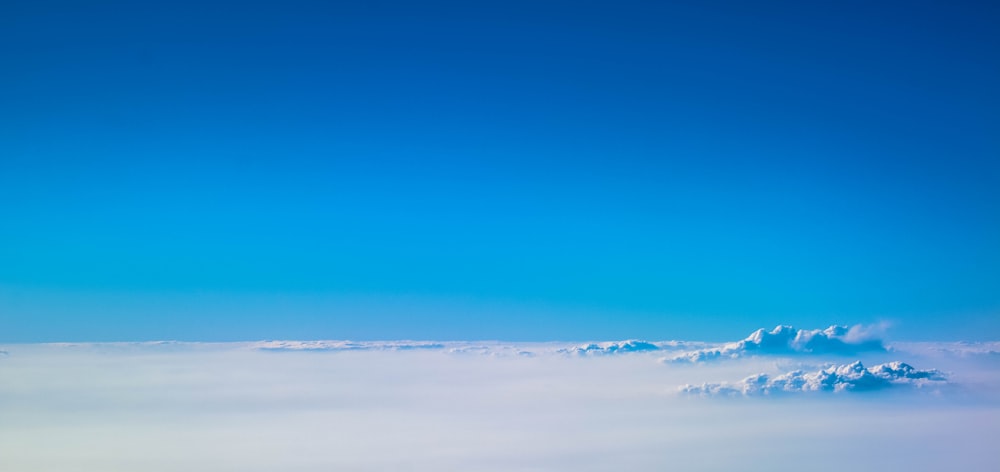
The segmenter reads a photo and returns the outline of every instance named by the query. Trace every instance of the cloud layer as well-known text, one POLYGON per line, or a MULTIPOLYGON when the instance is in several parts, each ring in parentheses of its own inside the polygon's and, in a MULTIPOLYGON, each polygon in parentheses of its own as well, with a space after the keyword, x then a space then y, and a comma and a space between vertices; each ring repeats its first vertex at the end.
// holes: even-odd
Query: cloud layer
POLYGON ((944 384, 946 379, 941 372, 934 370, 918 370, 903 362, 892 362, 866 368, 859 360, 852 363, 828 368, 813 372, 794 371, 774 377, 764 374, 750 376, 735 384, 723 383, 707 383, 700 385, 686 385, 680 388, 681 393, 707 395, 768 395, 784 393, 821 392, 856 392, 881 390, 889 388, 939 386, 944 384))
POLYGON ((254 349, 264 351, 362 351, 367 350, 390 351, 421 349, 441 349, 446 346, 441 343, 422 341, 373 341, 369 342, 339 341, 329 340, 331 341, 264 341, 252 344, 254 349))
POLYGON ((702 343, 690 343, 677 341, 650 342, 642 340, 631 339, 618 341, 595 342, 568 346, 563 343, 507 343, 495 341, 474 342, 468 341, 451 341, 443 342, 421 341, 358 341, 336 340, 298 341, 277 340, 248 343, 248 347, 253 350, 278 352, 291 351, 318 351, 329 352, 352 351, 397 351, 420 350, 440 350, 444 352, 458 354, 479 354, 493 356, 506 356, 510 355, 525 356, 553 354, 584 356, 593 356, 686 349, 706 346, 702 343))
POLYGON ((865 363, 820 369, 817 359, 748 356, 737 361, 679 364, 656 362, 668 351, 709 347, 701 344, 650 342, 656 351, 638 342, 618 341, 587 344, 474 341, 414 342, 283 341, 262 343, 155 343, 0 345, 9 355, 0 361, 0 470, 78 471, 139 470, 146 472, 225 470, 260 472, 292 468, 297 471, 470 470, 490 472, 645 470, 733 470, 756 463, 810 464, 811 470, 834 472, 843 469, 843 461, 816 461, 837 444, 861 470, 995 470, 995 439, 1000 433, 1000 370, 992 360, 936 352, 933 345, 915 345, 904 360, 915 366, 947 369, 948 381, 937 371, 919 370, 902 363, 885 363, 887 352, 869 352, 853 357, 865 363), (723 396, 702 399, 676 393, 678 385, 741 379, 756 371, 769 373, 734 385, 710 384, 688 388, 688 393, 723 396), (847 392, 909 392, 924 386, 943 395, 893 395, 889 402, 847 392), (774 367, 787 362, 801 366, 802 373, 774 367), (921 454, 886 454, 886 451, 919 449, 921 454), (762 401, 743 401, 744 394, 760 396, 762 401))
POLYGON ((730 343, 718 348, 702 349, 683 353, 665 360, 676 362, 702 362, 720 359, 737 358, 749 355, 796 354, 826 354, 849 355, 867 351, 886 351, 883 341, 874 335, 873 330, 860 326, 849 327, 833 325, 823 330, 816 329, 812 330, 798 329, 785 325, 780 325, 769 331, 759 329, 741 341, 730 343))
POLYGON ((661 349, 660 345, 640 340, 625 340, 623 341, 596 343, 590 343, 563 349, 559 349, 557 352, 576 355, 610 354, 623 353, 656 351, 661 349))

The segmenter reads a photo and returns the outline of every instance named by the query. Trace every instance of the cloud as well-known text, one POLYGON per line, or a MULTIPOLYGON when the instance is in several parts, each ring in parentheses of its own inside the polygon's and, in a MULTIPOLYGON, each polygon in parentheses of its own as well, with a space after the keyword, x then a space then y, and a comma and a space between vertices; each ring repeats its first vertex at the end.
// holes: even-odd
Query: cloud
POLYGON ((582 355, 594 355, 639 352, 657 351, 661 349, 660 345, 640 340, 623 340, 625 341, 594 343, 590 343, 563 349, 559 349, 557 352, 565 354, 582 355))
MULTIPOLYGON (((776 358, 748 357, 738 361, 680 365, 655 362, 668 350, 710 347, 651 342, 661 350, 618 355, 625 343, 594 343, 603 348, 618 347, 609 355, 568 355, 558 352, 574 343, 513 343, 478 341, 314 342, 168 343, 1 345, 11 355, 0 362, 0 470, 40 470, 172 472, 178 470, 236 470, 255 472, 293 467, 296 471, 461 470, 520 472, 543 470, 603 471, 618 468, 642 470, 702 469, 729 470, 774 460, 776 453, 788 464, 810 464, 811 470, 834 472, 844 465, 837 461, 817 461, 835 444, 866 470, 994 470, 996 449, 988 439, 1000 435, 1000 368, 971 359, 947 358, 948 383, 936 379, 939 374, 892 364, 868 370, 878 386, 906 392, 919 381, 945 395, 894 395, 891 401, 872 401, 872 395, 806 393, 764 397, 765 401, 709 401, 665 391, 664 386, 741 379, 752 373, 767 372, 764 384, 778 385, 778 376, 796 368, 773 370, 776 358), (260 347, 350 348, 346 351, 314 352, 302 349, 278 352, 256 349, 260 347), (889 454, 885 452, 918 449, 923 454, 889 454), (718 444, 740 446, 720 455, 718 444), (534 357, 490 353, 537 352, 534 357), (404 347, 443 344, 443 349, 404 347)), ((808 383, 803 373, 788 376, 785 384, 808 383)), ((841 373, 835 385, 866 374, 841 373)), ((942 368, 942 364, 914 360, 912 366, 942 368)), ((866 367, 897 358, 873 361, 858 355, 866 367)), ((796 367, 817 376, 820 367, 796 367)))
POLYGON ((886 351, 884 343, 877 335, 880 329, 858 325, 851 327, 833 325, 823 330, 816 329, 812 330, 798 329, 785 325, 780 325, 769 331, 760 328, 741 341, 727 344, 719 348, 702 349, 686 352, 664 360, 674 362, 689 362, 693 363, 759 354, 828 354, 849 355, 866 351, 886 351))
POLYGON ((866 368, 859 360, 850 364, 835 366, 813 372, 794 371, 774 377, 764 374, 750 376, 735 384, 723 383, 707 383, 700 385, 684 385, 679 389, 682 393, 705 395, 770 395, 784 393, 823 392, 854 392, 884 390, 889 388, 908 387, 918 388, 933 385, 943 385, 947 380, 941 372, 934 370, 918 370, 903 362, 892 362, 866 368))
POLYGON ((507 345, 498 343, 490 344, 476 344, 450 343, 446 352, 453 354, 466 354, 490 356, 496 357, 519 356, 530 357, 536 355, 534 351, 528 350, 516 345, 507 345))
POLYGON ((384 351, 393 351, 423 349, 442 349, 446 346, 441 343, 422 341, 381 341, 365 342, 343 341, 262 341, 252 345, 252 349, 264 351, 365 351, 369 350, 384 351))

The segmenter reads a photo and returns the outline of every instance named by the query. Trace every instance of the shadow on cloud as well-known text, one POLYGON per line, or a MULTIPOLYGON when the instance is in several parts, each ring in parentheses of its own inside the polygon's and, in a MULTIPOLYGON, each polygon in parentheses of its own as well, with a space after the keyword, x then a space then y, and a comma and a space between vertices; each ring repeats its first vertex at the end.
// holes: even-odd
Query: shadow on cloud
POLYGON ((945 376, 937 370, 919 370, 903 362, 891 362, 866 368, 859 360, 849 364, 834 366, 813 372, 794 371, 774 377, 764 374, 752 375, 735 384, 725 383, 707 383, 700 385, 685 385, 679 388, 680 393, 713 396, 720 395, 737 396, 771 395, 790 393, 823 392, 835 393, 846 392, 865 392, 904 388, 928 388, 945 386, 946 382, 945 376))

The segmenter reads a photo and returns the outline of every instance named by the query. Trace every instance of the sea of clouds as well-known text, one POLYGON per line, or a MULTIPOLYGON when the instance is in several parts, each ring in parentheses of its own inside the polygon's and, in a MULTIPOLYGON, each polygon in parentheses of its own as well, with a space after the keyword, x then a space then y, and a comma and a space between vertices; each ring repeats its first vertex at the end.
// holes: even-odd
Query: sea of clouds
POLYGON ((277 341, 234 343, 182 343, 28 344, 0 346, 0 426, 0 471, 187 471, 472 470, 476 471, 737 470, 996 470, 995 440, 1000 428, 1000 343, 890 343, 871 328, 837 326, 815 331, 778 326, 730 343, 631 340, 581 343, 277 341))

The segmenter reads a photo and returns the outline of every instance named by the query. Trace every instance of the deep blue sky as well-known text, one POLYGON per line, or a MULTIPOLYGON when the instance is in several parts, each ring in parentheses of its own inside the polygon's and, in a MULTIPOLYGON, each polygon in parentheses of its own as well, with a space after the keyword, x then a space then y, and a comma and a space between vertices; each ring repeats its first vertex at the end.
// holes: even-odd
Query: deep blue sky
POLYGON ((760 326, 890 321, 897 339, 999 339, 1000 330, 1000 8, 990 2, 433 2, 55 2, 14 0, 0 4, 0 341, 215 340, 278 338, 578 339, 619 337, 732 339, 760 326))

